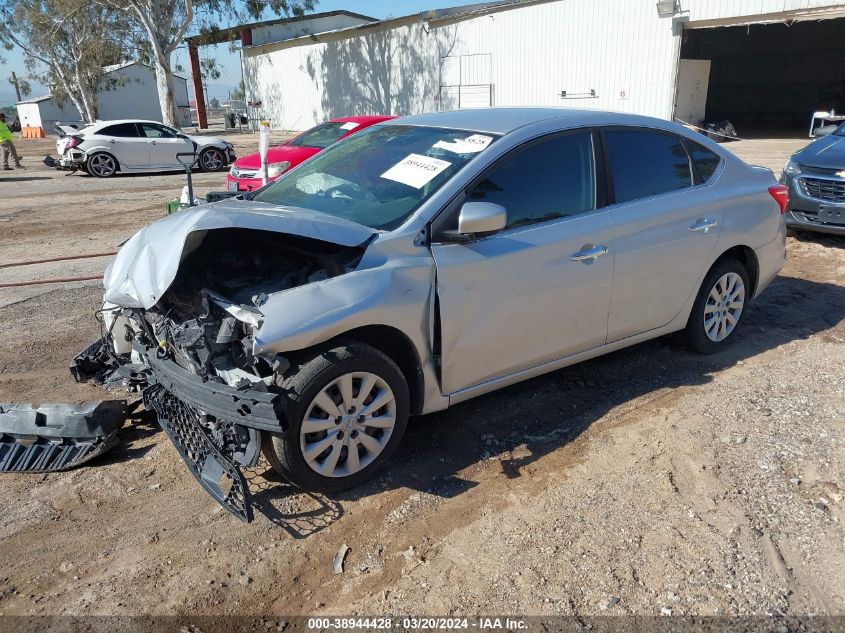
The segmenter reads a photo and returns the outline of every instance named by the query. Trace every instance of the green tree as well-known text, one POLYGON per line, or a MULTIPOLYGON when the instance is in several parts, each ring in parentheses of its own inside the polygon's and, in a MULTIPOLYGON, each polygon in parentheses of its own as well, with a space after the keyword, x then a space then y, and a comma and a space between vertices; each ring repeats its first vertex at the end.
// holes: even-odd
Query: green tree
POLYGON ((259 19, 267 15, 301 15, 313 9, 316 0, 96 0, 108 8, 121 11, 133 22, 137 49, 141 58, 149 61, 155 70, 157 88, 163 121, 174 127, 178 126, 177 110, 172 85, 173 66, 172 61, 173 52, 180 47, 188 34, 210 34, 219 29, 219 23, 236 23, 259 19))
POLYGON ((241 101, 245 100, 245 84, 242 78, 239 85, 235 90, 231 92, 230 96, 230 100, 241 101))
POLYGON ((29 96, 32 90, 30 82, 26 78, 16 77, 13 71, 12 76, 8 77, 8 82, 16 89, 16 96, 19 95, 19 98, 25 98, 29 96))
POLYGON ((108 80, 103 67, 121 61, 122 51, 120 35, 123 24, 115 12, 90 0, 7 0, 0 8, 0 40, 5 46, 12 45, 21 48, 31 77, 50 87, 53 98, 59 105, 69 99, 86 122, 93 122, 97 116, 97 94, 108 80))

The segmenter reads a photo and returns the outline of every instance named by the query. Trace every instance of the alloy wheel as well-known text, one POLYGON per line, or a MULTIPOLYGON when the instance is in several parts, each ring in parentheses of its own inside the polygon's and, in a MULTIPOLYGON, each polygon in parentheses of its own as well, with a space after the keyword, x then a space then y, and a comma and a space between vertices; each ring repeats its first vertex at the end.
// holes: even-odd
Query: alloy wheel
POLYGON ((721 342, 731 334, 738 324, 744 306, 745 292, 745 287, 741 276, 734 272, 728 272, 718 279, 709 294, 704 307, 703 323, 706 335, 712 342, 721 342))
POLYGON ((385 380, 370 372, 349 372, 335 379, 322 389, 309 404, 300 428, 300 447, 303 458, 311 469, 326 477, 343 477, 351 475, 368 466, 383 452, 393 432, 396 421, 396 400, 393 392, 385 380))
POLYGON ((206 150, 201 159, 203 169, 207 171, 218 171, 223 165, 223 161, 222 154, 216 150, 206 150))
POLYGON ((99 177, 106 177, 112 175, 116 170, 116 165, 114 160, 111 156, 104 154, 96 154, 88 160, 88 169, 99 177))

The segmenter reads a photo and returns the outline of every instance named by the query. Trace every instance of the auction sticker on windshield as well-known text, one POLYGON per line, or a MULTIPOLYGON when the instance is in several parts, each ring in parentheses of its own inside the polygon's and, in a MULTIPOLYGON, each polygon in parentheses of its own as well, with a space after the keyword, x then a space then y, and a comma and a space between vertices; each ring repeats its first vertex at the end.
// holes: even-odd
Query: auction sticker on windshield
POLYGON ((391 180, 419 189, 423 187, 439 174, 451 166, 450 162, 418 154, 411 154, 382 174, 382 178, 391 180))
POLYGON ((493 139, 490 136, 475 134, 463 139, 457 139, 453 141, 439 141, 432 147, 449 151, 460 154, 477 153, 483 151, 490 143, 493 139))

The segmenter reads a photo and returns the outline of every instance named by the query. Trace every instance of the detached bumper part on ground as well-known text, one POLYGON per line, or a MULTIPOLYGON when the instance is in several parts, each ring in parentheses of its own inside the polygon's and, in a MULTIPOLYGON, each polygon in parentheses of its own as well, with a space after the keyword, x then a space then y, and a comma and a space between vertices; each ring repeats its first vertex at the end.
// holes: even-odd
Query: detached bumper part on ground
POLYGON ((117 443, 117 434, 127 417, 127 402, 123 400, 90 402, 77 405, 65 404, 45 404, 37 408, 29 404, 14 404, 0 403, 0 472, 48 472, 64 470, 77 466, 106 452, 117 443))

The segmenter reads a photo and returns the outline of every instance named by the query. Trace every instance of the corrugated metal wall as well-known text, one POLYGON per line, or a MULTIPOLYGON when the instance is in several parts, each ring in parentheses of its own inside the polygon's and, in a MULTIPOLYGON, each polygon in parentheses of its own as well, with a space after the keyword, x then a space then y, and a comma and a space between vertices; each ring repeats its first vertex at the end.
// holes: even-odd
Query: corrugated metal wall
MULTIPOLYGON (((243 50, 244 74, 249 98, 261 100, 265 114, 276 128, 303 129, 327 119, 346 115, 379 113, 410 114, 456 107, 456 76, 462 84, 488 84, 491 104, 497 106, 533 105, 609 109, 669 118, 672 113, 680 40, 680 25, 670 18, 659 18, 654 0, 561 0, 499 12, 444 26, 417 23, 322 43, 309 43, 291 48, 243 50)), ((845 4, 845 0, 684 0, 681 4, 690 21, 766 13, 845 4)), ((488 92, 472 90, 473 105, 480 105, 488 92)))

